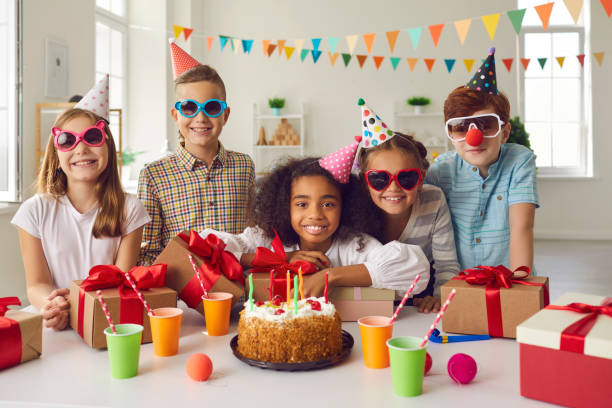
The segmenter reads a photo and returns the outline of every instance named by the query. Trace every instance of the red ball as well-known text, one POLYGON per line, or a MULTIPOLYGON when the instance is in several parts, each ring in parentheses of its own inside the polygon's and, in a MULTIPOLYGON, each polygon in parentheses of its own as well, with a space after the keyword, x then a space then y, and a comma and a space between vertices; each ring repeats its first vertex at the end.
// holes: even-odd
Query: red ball
POLYGON ((432 368, 432 364, 433 364, 432 358, 429 353, 426 353, 426 358, 425 363, 424 374, 427 375, 427 374, 430 370, 432 368))
POLYGON ((483 141, 484 137, 482 131, 476 128, 473 128, 468 130, 466 134, 466 142, 471 146, 479 146, 483 141))
POLYGON ((206 381, 210 376, 213 370, 213 365, 211 360, 206 354, 200 353, 195 353, 189 357, 186 363, 186 370, 189 377, 196 381, 206 381))
POLYGON ((467 384, 473 380, 477 372, 477 365, 474 359, 469 355, 461 353, 457 353, 450 358, 447 365, 448 374, 454 381, 460 384, 467 384))

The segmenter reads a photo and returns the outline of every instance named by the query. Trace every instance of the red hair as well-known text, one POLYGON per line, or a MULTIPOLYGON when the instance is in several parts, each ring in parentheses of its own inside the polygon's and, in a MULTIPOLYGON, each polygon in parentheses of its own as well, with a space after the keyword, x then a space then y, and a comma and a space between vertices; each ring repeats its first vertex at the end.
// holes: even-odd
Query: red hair
POLYGON ((498 114, 501 120, 505 123, 509 123, 510 109, 510 103, 507 97, 501 92, 497 95, 483 93, 464 86, 460 86, 451 92, 447 97, 444 104, 444 111, 445 121, 451 118, 469 116, 476 112, 484 109, 491 108, 498 114))

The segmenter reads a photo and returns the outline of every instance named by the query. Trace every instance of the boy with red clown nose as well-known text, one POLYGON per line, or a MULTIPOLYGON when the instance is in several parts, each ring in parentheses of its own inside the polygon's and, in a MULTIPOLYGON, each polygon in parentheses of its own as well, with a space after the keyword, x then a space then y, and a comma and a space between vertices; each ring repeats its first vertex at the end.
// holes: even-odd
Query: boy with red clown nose
POLYGON ((480 265, 505 265, 513 269, 523 265, 533 268, 533 231, 535 210, 539 205, 536 181, 535 156, 531 150, 521 145, 507 142, 510 132, 509 116, 510 104, 506 96, 498 92, 495 67, 494 48, 491 48, 488 57, 470 81, 464 86, 458 87, 449 94, 444 104, 445 132, 456 150, 440 155, 426 174, 426 182, 440 187, 446 195, 452 218, 458 259, 462 270, 480 265))

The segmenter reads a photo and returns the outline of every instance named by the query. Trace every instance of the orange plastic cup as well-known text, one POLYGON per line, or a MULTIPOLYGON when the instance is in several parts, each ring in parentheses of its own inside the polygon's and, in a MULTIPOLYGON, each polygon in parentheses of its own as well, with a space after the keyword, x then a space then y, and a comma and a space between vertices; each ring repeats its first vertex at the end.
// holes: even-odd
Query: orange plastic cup
POLYGON ((392 337, 393 325, 389 323, 392 318, 381 316, 364 317, 358 320, 360 328, 363 353, 365 366, 369 368, 385 368, 389 366, 389 353, 386 341, 392 337))
POLYGON ((223 292, 208 293, 209 298, 203 298, 203 304, 205 316, 207 333, 211 336, 222 336, 228 334, 232 299, 232 294, 223 292))
POLYGON ((154 351, 155 355, 160 356, 172 356, 178 354, 178 349, 180 333, 180 329, 183 311, 179 308, 167 307, 153 310, 154 315, 149 314, 154 351))

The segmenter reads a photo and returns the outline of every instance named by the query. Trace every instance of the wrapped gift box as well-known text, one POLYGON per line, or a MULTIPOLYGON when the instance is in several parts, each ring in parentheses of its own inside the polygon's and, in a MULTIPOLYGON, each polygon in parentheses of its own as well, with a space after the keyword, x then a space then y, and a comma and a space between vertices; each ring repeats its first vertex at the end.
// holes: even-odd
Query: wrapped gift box
MULTIPOLYGON (((266 301, 270 299, 270 294, 269 290, 270 284, 270 277, 268 273, 258 272, 253 274, 253 299, 256 301, 266 301)), ((284 278, 275 278, 273 285, 273 295, 279 295, 283 301, 286 301, 286 277, 284 278)), ((245 291, 247 295, 250 290, 249 281, 245 279, 245 291)), ((293 275, 292 273, 290 283, 291 281, 291 288, 293 284, 293 275)))
POLYGON ((391 317, 393 313, 395 294, 395 290, 379 289, 368 287, 336 287, 330 291, 329 297, 329 301, 333 303, 337 310, 340 316, 342 321, 356 321, 362 317, 369 316, 386 316, 391 317))
POLYGON ((612 406, 612 389, 609 376, 612 371, 612 298, 576 293, 566 293, 549 306, 555 307, 578 303, 595 306, 608 305, 605 309, 599 308, 600 313, 589 312, 588 308, 584 308, 585 313, 569 310, 558 310, 546 308, 519 325, 517 329, 517 340, 520 344, 520 383, 521 395, 526 397, 566 406, 595 408, 612 406), (582 323, 587 323, 574 334, 572 328, 582 323))
POLYGON ((441 286, 441 300, 446 299, 452 289, 456 289, 456 294, 442 318, 442 326, 444 331, 453 333, 474 334, 488 334, 492 336, 512 338, 516 338, 516 327, 521 323, 544 307, 548 302, 548 278, 536 276, 520 279, 521 284, 515 281, 510 288, 501 287, 497 289, 499 294, 499 303, 489 300, 486 292, 496 289, 487 289, 487 285, 471 284, 464 280, 452 279, 441 286))
MULTIPOLYGON (((100 289, 110 314, 115 324, 124 323, 134 323, 143 325, 142 343, 148 343, 152 341, 149 318, 146 310, 127 282, 122 281, 118 283, 108 282, 93 290, 87 291, 81 291, 81 279, 71 282, 70 293, 70 325, 84 340, 91 347, 97 349, 106 347, 106 337, 103 330, 109 326, 96 294, 96 289, 100 289)), ((140 290, 151 309, 165 307, 176 307, 177 301, 176 291, 164 286, 140 290)), ((90 278, 100 277, 96 273, 96 268, 110 267, 106 265, 92 268, 90 278)), ((134 279, 138 285, 138 276, 134 279)), ((137 268, 145 269, 148 267, 136 267, 137 268)), ((110 275, 112 271, 106 270, 110 275)), ((100 282, 104 279, 96 279, 100 282)))
POLYGON ((0 370, 21 363, 38 358, 42 352, 42 315, 33 313, 29 313, 16 310, 8 310, 4 314, 3 299, 11 299, 11 303, 4 303, 4 305, 20 305, 18 298, 0 298, 0 370))
POLYGON ((223 250, 225 244, 211 233, 206 239, 202 239, 195 231, 185 231, 172 239, 154 262, 167 264, 166 285, 177 291, 179 297, 190 307, 195 309, 204 314, 201 298, 203 294, 201 287, 188 257, 191 253, 197 268, 201 269, 201 275, 205 281, 207 292, 227 292, 233 295, 232 304, 239 302, 244 297, 244 279, 242 275, 242 268, 232 253, 223 250), (222 264, 232 266, 233 273, 227 273, 222 264), (217 263, 211 264, 212 257, 216 259, 217 263), (233 280, 229 279, 226 274, 230 275, 233 280), (216 249, 217 253, 213 254, 216 249))

